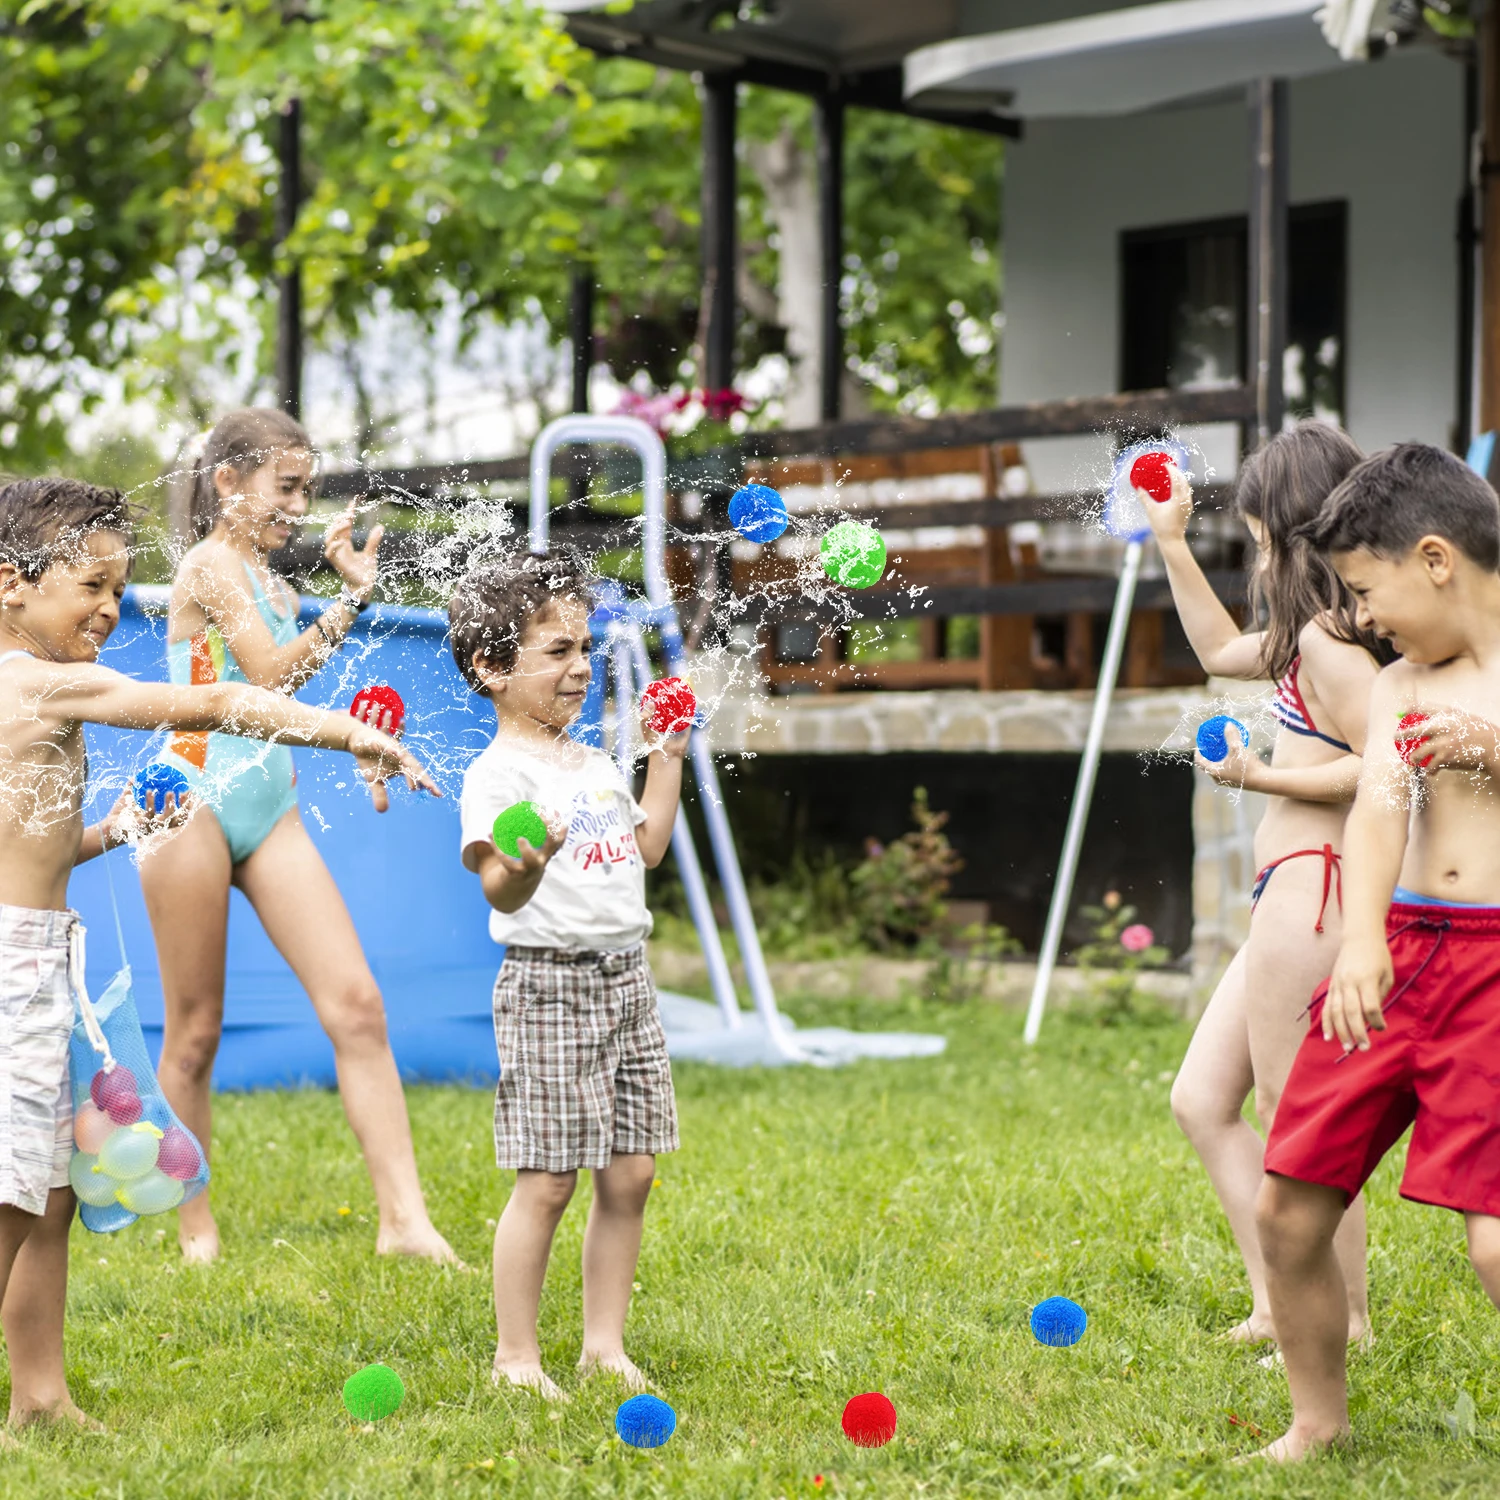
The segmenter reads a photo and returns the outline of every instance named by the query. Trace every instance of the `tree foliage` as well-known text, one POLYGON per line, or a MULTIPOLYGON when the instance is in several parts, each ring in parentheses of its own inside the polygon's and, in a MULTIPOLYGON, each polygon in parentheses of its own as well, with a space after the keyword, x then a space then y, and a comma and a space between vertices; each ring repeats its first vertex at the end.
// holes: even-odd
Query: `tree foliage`
MULTIPOLYGON (((165 405, 202 405, 187 389, 195 363, 222 357, 224 304, 270 331, 275 273, 294 260, 301 264, 309 340, 332 346, 382 306, 433 318, 456 299, 473 319, 540 315, 562 336, 571 268, 593 266, 607 327, 603 348, 621 378, 644 366, 659 382, 674 375, 694 336, 698 284, 699 103, 688 77, 582 52, 547 13, 521 0, 53 0, 0 0, 0 465, 30 469, 65 454, 69 413, 102 397, 99 372, 116 371, 129 391, 150 388, 165 405), (302 100, 304 195, 292 237, 275 244, 278 114, 292 97, 302 100), (203 291, 192 320, 167 315, 188 280, 203 291)), ((889 116, 851 117, 846 312, 857 362, 894 403, 919 392, 948 405, 986 399, 994 384, 985 346, 997 299, 992 249, 998 211, 998 143, 889 116)), ((740 209, 758 273, 774 279, 775 261, 753 179, 744 173, 740 209)), ((746 128, 769 128, 778 112, 807 113, 804 102, 755 92, 746 128)), ((759 332, 747 325, 743 347, 753 353, 759 332)))

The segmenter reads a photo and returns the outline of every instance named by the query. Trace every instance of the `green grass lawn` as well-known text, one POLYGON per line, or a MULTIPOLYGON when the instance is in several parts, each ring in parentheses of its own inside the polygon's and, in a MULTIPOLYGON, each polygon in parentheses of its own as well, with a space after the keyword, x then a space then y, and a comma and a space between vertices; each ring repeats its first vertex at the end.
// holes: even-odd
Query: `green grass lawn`
POLYGON ((575 1398, 561 1411, 490 1387, 489 1239, 508 1184, 492 1165, 487 1092, 424 1087, 409 1096, 433 1217, 476 1271, 466 1274, 376 1259, 370 1189, 333 1094, 224 1096, 217 1111, 216 1196, 228 1257, 207 1272, 180 1266, 170 1220, 102 1239, 74 1229, 68 1353, 73 1392, 113 1435, 34 1434, 0 1463, 0 1496, 627 1496, 732 1497, 1054 1495, 1492 1495, 1500 1481, 1495 1370, 1500 1326, 1466 1263, 1458 1217, 1398 1201, 1396 1160, 1378 1175, 1372 1199, 1372 1299, 1379 1344, 1354 1364, 1355 1450, 1290 1472, 1228 1466, 1258 1443, 1229 1413, 1276 1435, 1289 1414, 1283 1375, 1213 1338, 1248 1310, 1240 1266, 1203 1174, 1170 1119, 1166 1095, 1188 1033, 1175 1023, 1104 1028, 1078 1018, 1051 1017, 1036 1050, 1022 1050, 1019 1017, 989 1008, 803 1008, 801 1019, 944 1028, 953 1042, 941 1059, 743 1074, 689 1066, 677 1072, 684 1150, 660 1163, 630 1326, 630 1349, 679 1413, 677 1434, 663 1450, 636 1453, 613 1438, 618 1389, 573 1377, 581 1330, 579 1255, 583 1202, 575 1202, 561 1230, 542 1311, 544 1361, 575 1398), (402 1373, 409 1395, 398 1415, 368 1431, 350 1424, 338 1395, 349 1372, 378 1359, 402 1373), (887 1392, 899 1411, 898 1438, 883 1450, 855 1450, 838 1429, 844 1400, 870 1388, 887 1392), (1041 1347, 1028 1333, 1029 1308, 1054 1292, 1080 1300, 1091 1316, 1085 1339, 1068 1351, 1041 1347))

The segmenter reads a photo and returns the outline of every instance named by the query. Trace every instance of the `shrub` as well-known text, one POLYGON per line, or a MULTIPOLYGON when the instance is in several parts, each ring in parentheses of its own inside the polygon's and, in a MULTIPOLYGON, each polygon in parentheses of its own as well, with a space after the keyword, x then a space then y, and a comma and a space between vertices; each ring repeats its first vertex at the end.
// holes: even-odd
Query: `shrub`
POLYGON ((930 810, 926 788, 918 787, 913 791, 912 818, 917 827, 885 846, 868 839, 865 858, 848 877, 855 899, 855 915, 862 938, 876 950, 911 949, 936 940, 947 914, 946 896, 952 876, 963 866, 943 830, 950 815, 930 810))

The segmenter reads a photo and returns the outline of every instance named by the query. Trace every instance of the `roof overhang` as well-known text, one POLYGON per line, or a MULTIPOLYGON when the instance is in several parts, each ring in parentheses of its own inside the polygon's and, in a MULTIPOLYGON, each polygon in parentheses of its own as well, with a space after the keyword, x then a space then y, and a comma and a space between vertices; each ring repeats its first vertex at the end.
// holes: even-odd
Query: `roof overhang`
POLYGON ((1068 20, 943 41, 913 50, 904 61, 905 94, 910 103, 931 110, 947 100, 973 109, 984 100, 1024 118, 1122 114, 1212 94, 1264 77, 1292 78, 1338 68, 1346 64, 1326 40, 1315 17, 1323 0, 1160 0, 1155 3, 1068 20))

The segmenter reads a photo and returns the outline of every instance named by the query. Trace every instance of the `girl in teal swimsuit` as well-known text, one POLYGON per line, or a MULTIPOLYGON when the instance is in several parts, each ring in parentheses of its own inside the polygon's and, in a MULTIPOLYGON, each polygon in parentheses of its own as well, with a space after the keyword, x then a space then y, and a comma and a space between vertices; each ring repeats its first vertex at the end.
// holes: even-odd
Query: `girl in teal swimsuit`
MULTIPOLYGON (((333 1045, 341 1097, 369 1168, 379 1209, 378 1250, 452 1261, 453 1252, 428 1217, 417 1173, 405 1103, 387 1036, 383 1003, 341 896, 299 817, 291 752, 285 747, 214 733, 173 735, 163 756, 186 774, 201 810, 176 836, 141 860, 141 880, 156 939, 165 1003, 165 1024, 160 1073, 163 1090, 184 1122, 209 1146, 211 1073, 222 1027, 229 889, 239 887, 305 989, 333 1045)), ((193 498, 194 531, 202 539, 183 558, 172 589, 167 657, 172 681, 194 683, 233 680, 293 693, 330 660, 367 602, 376 579, 380 527, 374 527, 363 550, 352 545, 352 509, 327 527, 324 555, 345 582, 340 595, 304 630, 299 630, 297 596, 270 575, 269 554, 286 543, 308 506, 314 459, 311 441, 301 425, 274 409, 243 409, 221 419, 205 442, 193 498)), ((207 1192, 179 1210, 179 1240, 189 1260, 214 1260, 220 1248, 207 1192)))

